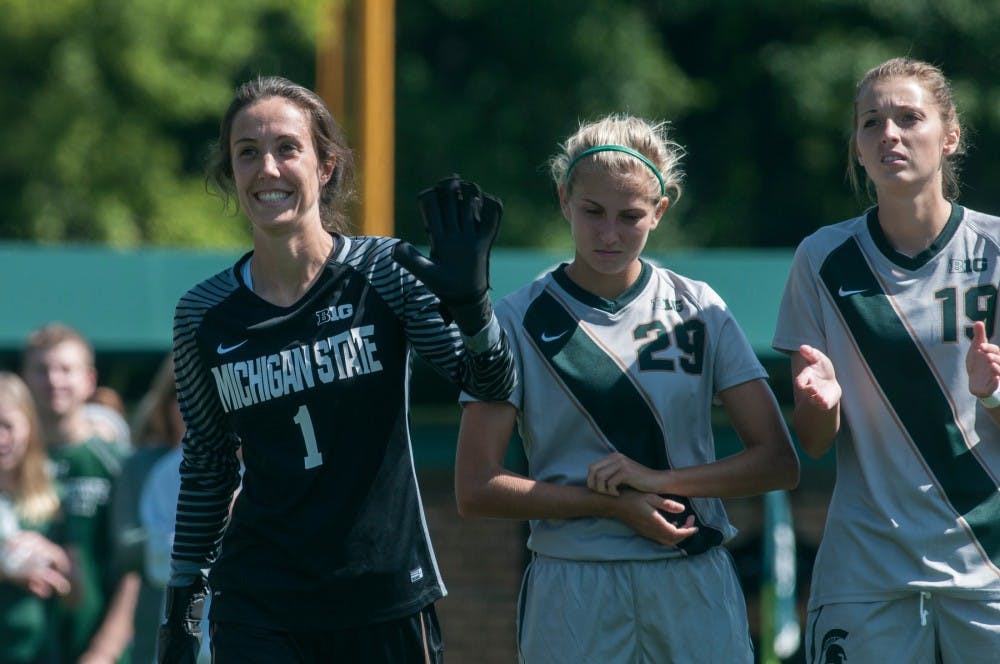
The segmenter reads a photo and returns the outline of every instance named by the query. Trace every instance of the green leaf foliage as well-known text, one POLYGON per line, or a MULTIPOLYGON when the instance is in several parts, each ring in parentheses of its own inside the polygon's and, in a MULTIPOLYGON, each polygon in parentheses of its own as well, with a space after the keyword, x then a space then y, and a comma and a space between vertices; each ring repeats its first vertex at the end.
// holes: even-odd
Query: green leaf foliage
POLYGON ((419 2, 398 4, 397 145, 397 231, 403 236, 420 237, 420 224, 415 203, 416 192, 439 177, 455 171, 480 182, 484 188, 501 196, 506 206, 499 242, 515 246, 567 246, 568 229, 557 208, 554 186, 547 173, 547 160, 557 150, 557 143, 575 130, 579 122, 622 110, 657 119, 677 119, 703 101, 702 89, 675 66, 646 14, 639 7, 604 0, 512 2, 471 0, 464 2, 419 2))
MULTIPOLYGON (((476 180, 506 202, 500 245, 567 248, 571 245, 546 162, 580 121, 619 111, 672 122, 673 137, 686 147, 684 192, 651 239, 651 249, 685 246, 790 247, 817 227, 855 215, 872 202, 851 193, 845 178, 855 82, 868 68, 889 57, 905 54, 939 64, 952 80, 970 147, 963 166, 962 204, 999 213, 1000 162, 989 158, 989 146, 1000 140, 1000 80, 994 75, 1000 58, 1000 0, 672 0, 668 3, 632 0, 396 0, 395 171, 393 178, 397 235, 423 242, 415 194, 442 176, 455 172, 476 180)), ((254 74, 279 74, 314 86, 317 27, 322 8, 337 0, 53 0, 0 0, 1 96, 5 121, 0 127, 0 192, 7 204, 0 220, 0 239, 235 246, 249 243, 247 223, 204 191, 203 160, 234 86, 254 74)), ((358 118, 342 118, 352 141, 358 118)), ((350 29, 345 38, 350 48, 359 42, 350 29)))
POLYGON ((0 152, 0 193, 8 203, 5 215, 0 215, 0 238, 98 242, 122 247, 141 243, 231 245, 246 243, 247 225, 221 213, 221 203, 206 194, 202 170, 206 148, 216 133, 218 120, 239 80, 258 72, 281 73, 310 81, 314 75, 314 3, 291 4, 277 0, 107 0, 35 2, 4 0, 0 4, 0 41, 12 46, 0 65, 2 105, 7 119, 0 131, 6 149, 0 152))

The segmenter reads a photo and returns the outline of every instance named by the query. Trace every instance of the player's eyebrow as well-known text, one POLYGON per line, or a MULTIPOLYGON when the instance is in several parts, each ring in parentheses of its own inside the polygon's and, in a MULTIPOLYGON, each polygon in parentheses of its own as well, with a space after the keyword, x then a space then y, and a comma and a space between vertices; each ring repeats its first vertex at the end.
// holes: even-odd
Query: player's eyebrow
MULTIPOLYGON (((608 208, 608 206, 596 200, 585 197, 581 197, 581 202, 586 205, 596 206, 604 209, 608 208)), ((619 213, 643 213, 642 209, 638 207, 630 207, 619 210, 619 213)))
POLYGON ((869 115, 875 115, 882 114, 888 111, 902 111, 918 113, 923 113, 923 107, 907 103, 900 103, 890 102, 884 106, 872 108, 863 111, 859 111, 858 116, 861 117, 869 115))
MULTIPOLYGON (((233 144, 246 143, 254 143, 261 140, 259 137, 248 136, 244 137, 240 137, 232 139, 233 144)), ((280 141, 290 141, 301 142, 302 139, 293 134, 283 134, 275 137, 273 140, 280 141)))

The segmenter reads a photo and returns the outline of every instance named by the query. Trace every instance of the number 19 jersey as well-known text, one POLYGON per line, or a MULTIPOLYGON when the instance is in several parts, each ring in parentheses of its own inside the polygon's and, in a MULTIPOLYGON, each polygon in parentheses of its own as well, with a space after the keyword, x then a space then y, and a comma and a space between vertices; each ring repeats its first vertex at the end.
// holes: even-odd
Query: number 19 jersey
POLYGON ((796 351, 803 343, 817 348, 831 358, 841 390, 842 429, 836 441, 837 477, 813 578, 810 609, 827 603, 881 601, 921 589, 974 598, 1000 598, 1000 430, 969 390, 965 363, 974 321, 985 321, 988 336, 996 342, 997 285, 1000 278, 1000 219, 955 206, 944 230, 929 248, 910 258, 895 251, 882 233, 874 207, 866 215, 820 229, 803 241, 796 252, 780 309, 773 346, 782 351, 796 351))

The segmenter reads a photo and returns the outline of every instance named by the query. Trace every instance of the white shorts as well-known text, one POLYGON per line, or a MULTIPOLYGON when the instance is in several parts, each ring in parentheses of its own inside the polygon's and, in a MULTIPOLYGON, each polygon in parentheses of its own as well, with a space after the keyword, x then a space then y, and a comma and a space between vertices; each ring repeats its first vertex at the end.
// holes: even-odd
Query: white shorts
POLYGON ((518 611, 518 650, 523 664, 612 664, 751 663, 753 656, 744 597, 730 553, 723 547, 716 547, 698 556, 647 561, 575 561, 535 555, 524 574, 518 611))
POLYGON ((939 594, 916 592, 904 598, 878 602, 827 604, 810 612, 806 630, 806 658, 810 664, 842 663, 859 664, 884 664, 888 662, 901 662, 917 664, 992 664, 1000 661, 1000 601, 960 599, 939 594))

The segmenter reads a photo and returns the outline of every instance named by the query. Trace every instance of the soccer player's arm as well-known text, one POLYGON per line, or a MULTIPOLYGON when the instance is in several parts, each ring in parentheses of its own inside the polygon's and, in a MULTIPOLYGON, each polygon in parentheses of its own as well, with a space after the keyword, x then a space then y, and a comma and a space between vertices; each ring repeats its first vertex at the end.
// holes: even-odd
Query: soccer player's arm
POLYGON ((611 454, 589 467, 588 484, 594 491, 616 495, 628 487, 642 491, 691 497, 714 497, 727 498, 751 496, 774 490, 795 488, 799 479, 799 463, 789 434, 772 391, 763 379, 753 379, 720 391, 719 396, 744 447, 742 451, 710 463, 665 470, 650 469, 620 453, 611 454))
POLYGON ((619 496, 610 496, 590 491, 586 486, 572 486, 538 481, 504 468, 504 460, 516 419, 515 406, 506 402, 472 402, 464 405, 461 421, 456 459, 455 484, 458 511, 462 516, 516 519, 542 519, 588 517, 605 517, 619 519, 640 535, 663 544, 674 545, 697 531, 691 518, 681 527, 670 524, 658 510, 679 514, 685 507, 678 502, 652 494, 628 491, 619 496))
POLYGON ((200 358, 195 337, 200 321, 201 303, 190 291, 178 303, 174 325, 174 352, 178 399, 185 424, 185 434, 182 441, 183 459, 180 466, 180 488, 178 496, 170 578, 165 590, 165 617, 158 634, 158 663, 163 664, 190 664, 196 661, 202 637, 200 627, 208 590, 204 570, 211 567, 217 553, 218 543, 228 520, 231 501, 240 480, 240 464, 237 453, 240 442, 237 434, 225 428, 226 418, 211 381, 211 374, 200 358))
POLYGON ((832 363, 826 355, 811 346, 803 345, 796 351, 790 352, 794 406, 792 424, 801 447, 813 458, 819 458, 831 448, 841 426, 840 404, 842 393, 832 363))
POLYGON ((817 458, 826 453, 833 445, 841 425, 840 401, 841 391, 832 362, 817 346, 823 344, 826 337, 820 303, 823 298, 816 262, 820 260, 811 248, 817 243, 807 237, 796 250, 779 308, 775 334, 772 347, 790 356, 794 407, 792 419, 792 427, 801 446, 810 456, 817 458))
POLYGON ((238 435, 228 427, 228 420, 214 384, 211 371, 199 353, 196 337, 202 323, 204 312, 203 297, 191 290, 178 302, 174 324, 174 352, 178 401, 185 426, 185 432, 181 443, 182 459, 179 470, 180 486, 176 504, 175 534, 172 553, 170 587, 186 586, 203 579, 203 571, 210 568, 215 559, 221 536, 228 522, 230 502, 241 480, 238 450, 241 443, 238 435))
MULTIPOLYGON (((693 487, 700 487, 701 495, 726 498, 754 495, 770 491, 794 489, 798 484, 800 473, 798 459, 788 430, 774 394, 764 378, 745 382, 721 391, 718 396, 729 416, 733 427, 744 446, 744 450, 702 467, 707 470, 713 466, 714 473, 719 476, 719 490, 714 492, 710 478, 689 478, 695 481, 693 487)), ((698 496, 690 491, 681 495, 698 496)))
MULTIPOLYGON (((407 242, 398 242, 393 248, 393 259, 400 264, 440 301, 439 311, 445 323, 454 322, 460 331, 465 350, 457 375, 452 374, 451 379, 472 395, 485 400, 502 400, 509 397, 513 380, 512 359, 503 331, 494 315, 489 292, 489 254, 498 232, 503 208, 499 199, 481 190, 477 184, 451 175, 422 192, 418 199, 420 211, 430 245, 430 258, 426 257, 407 242)), ((437 354, 432 349, 425 357, 433 357, 437 354)), ((416 336, 427 336, 425 329, 416 336)))
POLYGON ((386 301, 397 303, 396 312, 404 326, 406 336, 417 354, 442 376, 475 398, 490 401, 502 401, 510 396, 514 382, 514 360, 508 337, 490 308, 490 319, 481 330, 470 336, 461 331, 459 327, 443 320, 439 299, 431 290, 401 263, 393 259, 389 269, 395 270, 396 280, 374 280, 373 285, 381 291, 386 301))
POLYGON ((978 321, 973 324, 973 338, 966 357, 966 364, 970 393, 978 399, 982 407, 999 426, 1000 424, 1000 348, 996 344, 990 343, 986 335, 985 323, 978 321))

